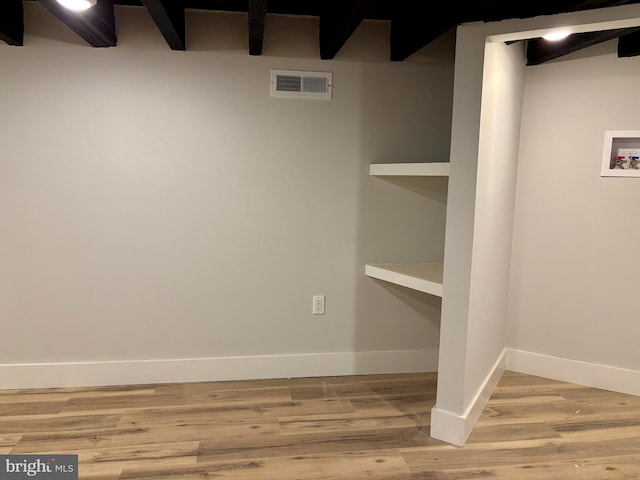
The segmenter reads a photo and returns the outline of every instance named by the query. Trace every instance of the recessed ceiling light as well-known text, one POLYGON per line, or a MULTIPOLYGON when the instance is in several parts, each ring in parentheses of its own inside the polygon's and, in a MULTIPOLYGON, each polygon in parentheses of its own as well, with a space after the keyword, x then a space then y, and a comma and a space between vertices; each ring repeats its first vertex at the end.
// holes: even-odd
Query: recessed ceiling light
POLYGON ((97 2, 97 0, 57 0, 57 2, 66 8, 70 10, 77 11, 83 11, 88 9, 94 6, 97 2))
POLYGON ((557 30, 550 32, 542 37, 543 38, 548 41, 557 41, 562 40, 568 37, 571 33, 571 31, 567 29, 562 29, 564 30, 557 30))

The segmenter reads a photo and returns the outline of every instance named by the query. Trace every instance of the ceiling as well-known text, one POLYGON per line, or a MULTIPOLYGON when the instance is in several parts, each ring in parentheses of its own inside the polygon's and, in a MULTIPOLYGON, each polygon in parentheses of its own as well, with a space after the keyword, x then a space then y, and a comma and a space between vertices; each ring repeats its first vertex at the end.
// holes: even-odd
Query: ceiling
MULTIPOLYGON (((243 12, 247 14, 249 55, 261 55, 266 14, 278 14, 311 16, 319 18, 319 50, 321 59, 333 59, 363 20, 381 20, 390 22, 390 61, 401 62, 459 24, 479 21, 488 22, 518 18, 525 18, 639 3, 640 0, 460 0, 420 2, 405 0, 101 0, 91 9, 80 14, 70 12, 53 0, 24 0, 38 2, 93 47, 117 47, 117 27, 114 12, 114 5, 136 6, 147 10, 171 49, 176 50, 188 50, 186 41, 185 10, 198 10, 243 12)), ((536 65, 604 41, 617 39, 619 58, 640 55, 640 28, 576 34, 560 42, 552 43, 537 39, 527 40, 527 65, 536 65)), ((23 0, 0 0, 0 39, 10 45, 22 46, 24 37, 23 0)))

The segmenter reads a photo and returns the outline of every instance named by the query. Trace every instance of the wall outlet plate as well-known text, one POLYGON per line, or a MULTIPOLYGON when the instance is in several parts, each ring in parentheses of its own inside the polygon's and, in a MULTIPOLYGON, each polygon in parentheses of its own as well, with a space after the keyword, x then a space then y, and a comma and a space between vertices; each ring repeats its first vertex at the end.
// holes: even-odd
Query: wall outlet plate
POLYGON ((312 311, 313 315, 324 315, 325 313, 325 296, 323 295, 316 295, 314 296, 313 297, 313 306, 312 311))

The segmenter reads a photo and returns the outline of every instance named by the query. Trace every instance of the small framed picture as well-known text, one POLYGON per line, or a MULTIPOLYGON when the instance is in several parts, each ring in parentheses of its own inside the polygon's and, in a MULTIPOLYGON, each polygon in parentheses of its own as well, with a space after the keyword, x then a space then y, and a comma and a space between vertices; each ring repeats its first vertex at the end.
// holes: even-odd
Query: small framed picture
POLYGON ((640 177, 640 130, 605 130, 603 153, 601 172, 601 176, 612 177, 640 177))

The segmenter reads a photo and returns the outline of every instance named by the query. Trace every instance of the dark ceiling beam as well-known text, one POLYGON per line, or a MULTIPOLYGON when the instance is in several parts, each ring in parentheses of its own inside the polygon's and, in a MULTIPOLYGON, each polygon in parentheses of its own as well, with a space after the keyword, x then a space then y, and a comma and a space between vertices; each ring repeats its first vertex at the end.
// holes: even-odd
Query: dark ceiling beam
POLYGON ((178 0, 143 0, 143 5, 147 10, 169 46, 173 50, 186 50, 185 31, 185 9, 182 1, 178 0))
POLYGON ((577 51, 590 46, 617 38, 630 32, 640 30, 636 28, 634 29, 620 29, 573 34, 563 40, 556 42, 549 42, 539 38, 527 41, 526 62, 527 66, 538 65, 543 63, 577 51))
POLYGON ((580 10, 587 10, 597 8, 602 8, 616 6, 626 4, 630 2, 626 0, 575 0, 574 2, 575 4, 571 10, 577 11, 580 10))
POLYGON ((632 57, 640 55, 640 31, 634 31, 634 32, 620 36, 618 40, 618 57, 632 57))
POLYGON ((24 38, 24 22, 23 5, 21 0, 0 0, 0 39, 10 45, 15 46, 22 46, 24 38))
POLYGON ((362 22, 376 6, 380 0, 353 0, 343 2, 338 6, 326 11, 320 15, 319 28, 320 53, 321 59, 326 60, 333 59, 362 22))
POLYGON ((497 0, 480 14, 483 21, 498 21, 506 19, 519 18, 530 18, 543 15, 548 15, 607 7, 627 3, 630 1, 626 0, 573 0, 527 1, 497 0))
MULTIPOLYGON (((298 15, 318 17, 322 9, 326 3, 338 3, 343 0, 268 0, 268 10, 270 14, 298 15)), ((248 12, 248 0, 182 0, 186 9, 238 12, 248 12)), ((115 0, 118 2, 126 1, 128 2, 136 0, 115 0)))
POLYGON ((412 16, 398 17, 391 20, 390 37, 390 60, 399 62, 404 60, 451 29, 457 26, 459 21, 454 15, 442 13, 441 15, 433 15, 428 18, 417 18, 412 16))
POLYGON ((86 11, 80 12, 73 12, 63 7, 54 0, 38 0, 38 2, 48 10, 68 27, 82 38, 90 45, 94 47, 111 47, 116 46, 117 40, 115 26, 115 20, 113 0, 98 0, 96 5, 86 11))
POLYGON ((249 48, 249 54, 256 56, 262 54, 264 34, 266 14, 267 12, 267 0, 249 0, 248 13, 249 48))
POLYGON ((455 27, 462 23, 479 20, 486 11, 500 0, 449 0, 446 5, 441 3, 438 8, 434 6, 432 11, 425 10, 425 6, 418 6, 414 3, 400 4, 392 14, 390 37, 391 61, 402 61, 455 27))

